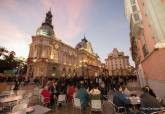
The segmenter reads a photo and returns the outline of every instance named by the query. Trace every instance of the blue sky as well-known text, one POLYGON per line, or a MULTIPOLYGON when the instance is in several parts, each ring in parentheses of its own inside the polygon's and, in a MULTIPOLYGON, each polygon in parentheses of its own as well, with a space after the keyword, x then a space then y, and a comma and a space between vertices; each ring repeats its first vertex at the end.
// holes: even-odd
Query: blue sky
MULTIPOLYGON (((54 30, 58 38, 70 45, 74 47, 81 40, 85 34, 87 38, 92 44, 94 51, 100 56, 103 61, 114 48, 118 48, 120 51, 124 51, 126 55, 130 55, 129 46, 130 48, 129 35, 129 25, 124 14, 124 0, 36 0, 25 0, 27 1, 19 0, 1 0, 0 7, 0 46, 3 46, 11 50, 14 50, 18 56, 28 57, 29 45, 31 41, 31 36, 34 35, 37 29, 41 24, 44 20, 46 12, 51 8, 53 15, 53 20, 54 30)), ((132 64, 131 57, 130 59, 132 64)))

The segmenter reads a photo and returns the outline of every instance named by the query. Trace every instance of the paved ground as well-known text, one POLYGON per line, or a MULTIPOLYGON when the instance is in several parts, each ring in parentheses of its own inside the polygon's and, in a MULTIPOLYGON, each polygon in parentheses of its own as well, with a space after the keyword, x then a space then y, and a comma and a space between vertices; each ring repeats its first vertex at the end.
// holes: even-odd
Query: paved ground
MULTIPOLYGON (((68 106, 63 106, 59 108, 58 107, 55 111, 51 111, 46 114, 80 114, 80 110, 73 108, 71 104, 66 105, 68 106)), ((105 102, 103 108, 103 114, 114 114, 112 107, 108 102, 105 102)), ((89 109, 85 112, 83 113, 82 111, 82 114, 101 114, 101 112, 92 112, 90 111, 90 107, 87 108, 89 109)))

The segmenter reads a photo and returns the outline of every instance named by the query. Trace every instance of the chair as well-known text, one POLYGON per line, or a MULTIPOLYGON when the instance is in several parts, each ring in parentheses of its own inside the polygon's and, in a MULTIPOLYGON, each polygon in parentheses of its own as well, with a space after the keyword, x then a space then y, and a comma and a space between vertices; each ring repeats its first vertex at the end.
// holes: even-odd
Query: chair
POLYGON ((115 105, 111 100, 107 101, 112 104, 115 112, 117 114, 127 114, 126 108, 124 107, 115 105))
POLYGON ((17 93, 17 95, 24 95, 25 93, 25 91, 23 90, 18 90, 17 93))
POLYGON ((66 104, 66 95, 64 94, 60 94, 58 97, 57 101, 57 105, 60 105, 58 104, 62 103, 66 104))
MULTIPOLYGON (((22 99, 22 96, 21 95, 15 96, 14 95, 14 99, 16 99, 10 102, 5 103, 7 107, 11 110, 13 106, 17 105, 22 99)), ((11 99, 13 98, 8 98, 11 99)))
POLYGON ((31 91, 30 93, 25 94, 24 97, 25 98, 29 98, 29 101, 32 96, 33 95, 31 91))
POLYGON ((141 107, 140 110, 141 113, 144 114, 149 114, 147 113, 152 114, 165 114, 165 107, 157 108, 149 108, 141 107))
POLYGON ((79 98, 74 98, 73 101, 73 109, 72 114, 74 114, 75 109, 79 109, 80 110, 80 114, 81 114, 81 103, 79 98))
POLYGON ((27 104, 25 103, 21 104, 19 104, 14 106, 12 110, 12 113, 19 111, 21 111, 27 108, 27 104))
POLYGON ((39 96, 40 92, 39 88, 37 87, 35 87, 33 91, 33 95, 35 96, 39 96))
POLYGON ((11 88, 9 89, 14 90, 15 86, 16 85, 11 85, 11 88))
POLYGON ((29 98, 25 98, 23 99, 18 103, 21 104, 27 104, 28 106, 29 102, 29 98))
POLYGON ((161 111, 152 112, 151 114, 165 114, 165 110, 159 110, 161 111))
POLYGON ((42 100, 43 101, 41 93, 43 89, 41 89, 43 88, 39 89, 39 103, 42 104, 42 100))
POLYGON ((103 114, 103 112, 101 100, 91 100, 91 111, 99 111, 103 114))

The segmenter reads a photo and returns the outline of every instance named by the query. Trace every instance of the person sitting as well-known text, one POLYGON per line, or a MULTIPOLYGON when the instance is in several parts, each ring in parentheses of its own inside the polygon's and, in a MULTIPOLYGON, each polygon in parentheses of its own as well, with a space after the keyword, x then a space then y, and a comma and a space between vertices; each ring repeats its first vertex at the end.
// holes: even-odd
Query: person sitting
POLYGON ((128 107, 130 104, 130 100, 126 98, 126 97, 122 92, 122 88, 119 86, 115 88, 115 92, 113 94, 113 103, 118 106, 120 107, 124 107, 128 108, 128 107))
POLYGON ((130 94, 130 92, 126 86, 123 86, 122 88, 123 94, 127 96, 127 98, 130 94))
POLYGON ((51 93, 48 89, 48 86, 45 86, 41 92, 41 96, 43 97, 43 103, 47 105, 48 106, 50 102, 51 97, 51 93))
POLYGON ((78 86, 78 90, 75 96, 75 97, 80 99, 82 109, 84 110, 82 111, 85 111, 88 105, 89 97, 89 95, 85 88, 82 86, 78 86))
POLYGON ((149 113, 153 112, 161 110, 160 109, 161 105, 157 99, 149 93, 149 88, 147 87, 143 87, 142 90, 143 94, 142 92, 141 99, 141 108, 144 112, 149 113))
POLYGON ((156 95, 151 88, 147 85, 144 87, 147 88, 149 90, 149 94, 154 97, 156 98, 156 95))
POLYGON ((94 86, 90 91, 91 92, 89 92, 91 96, 91 100, 100 100, 101 98, 101 93, 99 89, 98 90, 98 86, 94 86))

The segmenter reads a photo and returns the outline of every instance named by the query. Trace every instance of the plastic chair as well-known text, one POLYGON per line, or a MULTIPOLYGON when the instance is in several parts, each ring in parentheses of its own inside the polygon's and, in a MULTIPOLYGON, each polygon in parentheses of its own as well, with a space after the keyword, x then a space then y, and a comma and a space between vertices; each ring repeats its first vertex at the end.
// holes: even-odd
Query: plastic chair
POLYGON ((39 96, 40 92, 40 89, 37 87, 35 87, 33 91, 33 95, 35 96, 39 96))
POLYGON ((25 103, 21 104, 19 104, 14 106, 12 110, 12 113, 19 111, 21 111, 27 108, 27 104, 25 103))
POLYGON ((80 110, 80 114, 81 114, 81 103, 79 98, 74 98, 73 101, 73 109, 72 114, 74 114, 75 110, 75 109, 79 109, 80 110))
POLYGON ((141 107, 140 110, 140 112, 144 114, 149 114, 147 113, 152 114, 165 114, 165 107, 157 108, 149 108, 141 107))
POLYGON ((28 106, 29 102, 29 98, 24 98, 26 99, 22 99, 19 104, 27 104, 28 106))
POLYGON ((126 108, 124 107, 115 105, 111 100, 107 101, 112 104, 115 112, 117 114, 127 114, 126 108))
POLYGON ((18 90, 17 93, 17 95, 24 95, 25 93, 25 91, 23 90, 18 90))
POLYGON ((64 94, 60 94, 58 97, 57 101, 57 105, 60 105, 58 104, 62 103, 66 104, 66 95, 64 94))
POLYGON ((96 112, 100 111, 102 114, 103 112, 101 100, 91 100, 91 111, 98 111, 96 112))

